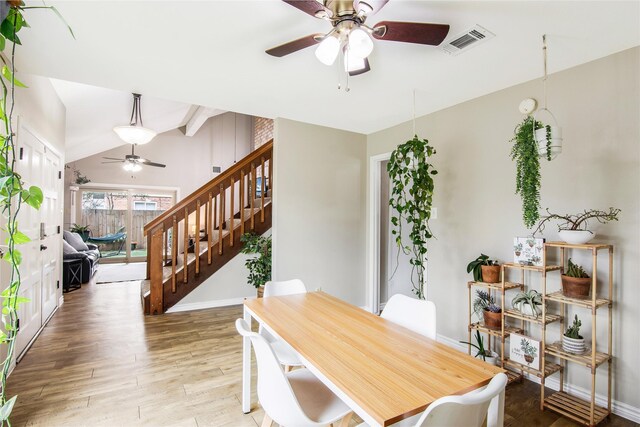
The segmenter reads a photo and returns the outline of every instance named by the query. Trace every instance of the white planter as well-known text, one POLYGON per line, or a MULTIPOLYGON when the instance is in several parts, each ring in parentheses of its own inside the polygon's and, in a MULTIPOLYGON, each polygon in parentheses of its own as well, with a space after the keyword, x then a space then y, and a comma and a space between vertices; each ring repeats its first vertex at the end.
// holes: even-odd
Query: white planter
POLYGON ((533 307, 531 305, 524 302, 521 302, 514 305, 514 308, 523 314, 536 317, 542 314, 542 310, 541 306, 537 306, 533 307))
MULTIPOLYGON (((555 158, 559 154, 562 152, 562 128, 558 126, 550 126, 550 149, 551 159, 555 158)), ((538 144, 538 152, 540 157, 546 158, 547 154, 547 140, 546 127, 535 130, 535 138, 538 144)))
POLYGON ((562 338, 562 344, 563 350, 571 353, 580 354, 584 353, 586 349, 585 341, 584 338, 579 339, 575 339, 564 336, 562 338))
POLYGON ((565 242, 571 244, 584 244, 588 242, 593 239, 597 235, 587 230, 560 230, 559 235, 560 239, 565 242))
MULTIPOLYGON (((485 362, 490 364, 493 365, 499 365, 500 359, 500 355, 495 352, 491 351, 491 356, 485 356, 485 362)), ((475 356, 481 360, 482 360, 482 356, 475 356)))

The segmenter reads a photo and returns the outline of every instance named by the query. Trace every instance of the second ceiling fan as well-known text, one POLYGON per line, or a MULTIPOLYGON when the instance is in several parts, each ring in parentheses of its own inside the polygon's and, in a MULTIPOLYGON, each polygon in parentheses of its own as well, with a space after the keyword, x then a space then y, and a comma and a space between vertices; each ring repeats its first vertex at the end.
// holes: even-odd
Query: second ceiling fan
POLYGON ((135 144, 132 144, 132 150, 130 155, 125 155, 124 159, 115 158, 107 157, 102 158, 109 161, 102 162, 103 164, 108 163, 124 163, 123 166, 124 169, 129 172, 136 172, 142 169, 142 165, 164 168, 167 166, 159 163, 152 162, 137 155, 135 155, 135 144))
POLYGON ((267 50, 266 53, 273 56, 281 57, 317 44, 316 57, 325 65, 332 65, 341 52, 343 54, 345 70, 352 76, 365 73, 370 70, 368 58, 373 49, 373 39, 403 42, 437 46, 445 39, 449 31, 449 25, 443 24, 383 21, 371 26, 365 24, 367 18, 378 12, 390 0, 323 0, 282 0, 311 16, 329 21, 333 27, 327 34, 312 34, 267 50))

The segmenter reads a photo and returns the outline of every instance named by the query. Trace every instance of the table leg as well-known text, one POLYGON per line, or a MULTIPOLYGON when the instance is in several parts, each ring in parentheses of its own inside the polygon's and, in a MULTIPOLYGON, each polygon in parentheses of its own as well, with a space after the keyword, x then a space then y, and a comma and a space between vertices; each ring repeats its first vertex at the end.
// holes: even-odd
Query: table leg
MULTIPOLYGON (((249 413, 251 409, 251 343, 250 338, 244 337, 243 340, 243 365, 242 388, 242 409, 245 414, 249 413)), ((251 326, 251 316, 245 306, 243 319, 251 326)))

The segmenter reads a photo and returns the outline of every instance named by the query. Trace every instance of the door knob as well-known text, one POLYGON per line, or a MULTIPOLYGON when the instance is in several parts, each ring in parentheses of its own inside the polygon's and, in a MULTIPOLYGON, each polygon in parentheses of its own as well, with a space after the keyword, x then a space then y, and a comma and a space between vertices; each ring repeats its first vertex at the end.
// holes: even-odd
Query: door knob
POLYGON ((40 251, 43 251, 47 249, 47 246, 43 245, 40 245, 40 251))

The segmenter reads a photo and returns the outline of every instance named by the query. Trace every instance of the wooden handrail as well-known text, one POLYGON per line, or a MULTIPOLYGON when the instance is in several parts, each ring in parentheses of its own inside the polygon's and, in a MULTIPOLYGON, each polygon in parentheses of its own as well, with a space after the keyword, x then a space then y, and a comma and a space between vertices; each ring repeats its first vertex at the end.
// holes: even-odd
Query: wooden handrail
POLYGON ((152 230, 160 224, 164 224, 165 228, 170 228, 175 215, 178 221, 184 218, 184 211, 187 207, 189 212, 195 211, 196 200, 200 200, 202 205, 207 202, 209 197, 210 192, 214 198, 220 193, 220 186, 223 185, 224 189, 228 188, 232 177, 236 181, 240 181, 240 174, 241 170, 248 168, 252 162, 259 162, 262 157, 268 158, 272 157, 273 140, 270 140, 218 176, 202 186, 191 194, 180 201, 171 208, 145 225, 143 230, 145 236, 152 230))

